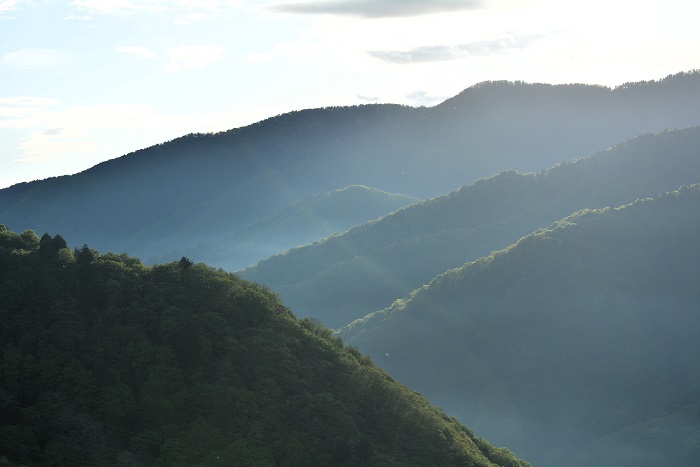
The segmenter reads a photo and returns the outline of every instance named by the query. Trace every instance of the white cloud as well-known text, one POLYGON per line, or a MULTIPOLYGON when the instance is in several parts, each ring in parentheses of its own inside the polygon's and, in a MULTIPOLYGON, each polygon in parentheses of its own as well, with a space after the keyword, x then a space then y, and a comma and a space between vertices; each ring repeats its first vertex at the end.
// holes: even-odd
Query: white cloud
POLYGON ((69 21, 90 21, 91 17, 90 16, 82 15, 83 16, 75 15, 72 14, 65 17, 64 20, 69 21))
POLYGON ((288 58, 297 59, 301 59, 312 58, 321 55, 325 48, 323 45, 305 40, 299 40, 293 42, 283 43, 276 46, 276 51, 281 55, 288 58))
POLYGON ((190 12, 184 13, 179 15, 175 20, 175 24, 180 25, 188 26, 206 19, 210 16, 206 14, 201 12, 190 12))
POLYGON ((167 70, 172 73, 188 69, 192 69, 201 68, 211 64, 215 63, 224 59, 226 51, 223 47, 214 45, 208 46, 183 46, 171 49, 167 52, 170 60, 167 70))
POLYGON ((57 99, 40 97, 14 96, 16 97, 0 98, 0 104, 5 104, 19 106, 30 106, 34 107, 41 106, 48 106, 57 104, 59 102, 57 99))
POLYGON ((273 60, 273 57, 269 55, 265 54, 257 53, 253 53, 246 56, 246 58, 242 61, 245 63, 264 63, 269 62, 273 60))
POLYGON ((31 137, 20 144, 18 148, 22 156, 15 161, 37 163, 71 156, 94 149, 97 145, 97 143, 86 140, 84 135, 81 131, 73 129, 67 130, 60 128, 32 132, 31 137))
POLYGON ((144 47, 136 46, 121 46, 116 49, 117 52, 123 54, 134 55, 140 58, 154 58, 157 54, 152 50, 144 47))
POLYGON ((7 12, 16 10, 17 8, 17 1, 15 0, 0 0, 0 14, 7 12))
POLYGON ((407 95, 406 98, 413 102, 417 105, 426 106, 431 106, 439 103, 445 100, 446 97, 433 96, 426 92, 427 91, 415 91, 407 95))
POLYGON ((482 6, 480 1, 474 0, 339 0, 331 1, 326 0, 322 1, 311 1, 300 3, 285 3, 273 6, 272 10, 286 13, 309 14, 327 14, 365 18, 380 18, 416 16, 476 9, 482 6))
POLYGON ((182 13, 180 20, 198 20, 211 14, 219 14, 240 5, 238 0, 203 0, 199 1, 189 0, 73 0, 72 4, 79 10, 83 10, 96 14, 115 14, 119 15, 150 12, 157 13, 168 11, 182 13))
POLYGON ((126 14, 145 11, 157 12, 167 10, 168 8, 165 1, 159 0, 144 0, 140 1, 124 0, 75 0, 71 3, 78 9, 88 11, 95 14, 126 14))
POLYGON ((471 56, 485 56, 509 51, 515 49, 524 48, 538 38, 533 36, 531 37, 524 37, 517 40, 511 37, 487 41, 481 41, 450 46, 420 46, 406 51, 392 50, 381 50, 368 52, 370 55, 380 60, 391 63, 398 64, 420 63, 455 60, 471 56))
POLYGON ((22 71, 35 71, 58 72, 66 71, 73 60, 73 55, 66 51, 57 49, 29 48, 25 48, 6 54, 0 61, 0 65, 6 68, 22 71))

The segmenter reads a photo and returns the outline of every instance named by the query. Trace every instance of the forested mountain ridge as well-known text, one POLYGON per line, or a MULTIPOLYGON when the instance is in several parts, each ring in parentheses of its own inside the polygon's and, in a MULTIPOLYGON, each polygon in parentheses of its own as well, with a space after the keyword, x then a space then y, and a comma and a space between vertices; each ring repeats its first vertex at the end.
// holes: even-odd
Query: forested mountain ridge
POLYGON ((0 225, 0 442, 0 464, 12 466, 58 465, 173 466, 236 465, 250 467, 279 466, 527 466, 505 449, 494 447, 374 366, 370 360, 309 320, 298 320, 269 290, 228 273, 186 260, 148 268, 127 254, 101 254, 89 248, 70 249, 61 235, 38 237, 32 230, 17 234, 0 225))
POLYGON ((297 246, 308 244, 337 232, 343 232, 351 227, 385 215, 407 205, 420 201, 419 199, 405 195, 388 193, 374 188, 356 185, 347 187, 307 198, 241 230, 227 235, 217 241, 201 242, 195 247, 174 252, 162 258, 148 258, 149 262, 167 263, 172 257, 184 254, 189 257, 195 257, 212 266, 234 271, 252 265, 261 259, 297 246))
POLYGON ((700 399, 700 291, 696 284, 700 273, 700 184, 650 199, 642 199, 624 207, 582 211, 526 237, 507 248, 443 274, 390 307, 353 323, 339 333, 346 341, 367 353, 401 382, 408 384, 496 441, 507 444, 538 465, 614 465, 619 466, 696 465, 700 452, 697 406, 700 399))
POLYGON ((522 173, 508 171, 463 187, 449 194, 409 206, 375 221, 351 229, 343 234, 271 257, 239 273, 244 277, 271 286, 299 315, 320 318, 327 326, 338 328, 369 313, 389 306, 394 300, 427 283, 438 274, 501 248, 536 230, 581 209, 620 205, 700 181, 700 126, 640 136, 589 157, 567 162, 537 173, 522 173))
POLYGON ((645 132, 700 124, 700 72, 680 73, 655 82, 630 84, 613 89, 587 85, 556 85, 492 82, 474 86, 434 108, 413 108, 394 105, 374 105, 306 110, 280 115, 246 127, 216 134, 190 135, 106 162, 76 175, 17 185, 0 191, 0 220, 15 230, 59 231, 69 238, 81 238, 100 250, 126 251, 145 258, 191 247, 203 241, 217 241, 304 198, 355 184, 423 198, 440 195, 477 179, 511 168, 523 171, 538 170, 568 158, 585 155, 645 132))

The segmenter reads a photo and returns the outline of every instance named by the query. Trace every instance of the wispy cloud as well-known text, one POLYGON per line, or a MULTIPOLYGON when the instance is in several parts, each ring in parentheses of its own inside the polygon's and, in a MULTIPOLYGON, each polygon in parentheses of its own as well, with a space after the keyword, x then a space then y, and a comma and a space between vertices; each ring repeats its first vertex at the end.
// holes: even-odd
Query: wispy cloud
POLYGON ((207 46, 184 46, 171 49, 167 52, 170 60, 167 70, 172 73, 187 69, 192 69, 201 68, 220 61, 224 59, 226 51, 223 47, 215 45, 207 46))
POLYGON ((0 67, 22 71, 32 71, 61 72, 67 70, 73 60, 73 55, 66 51, 57 49, 31 48, 26 48, 8 53, 0 59, 0 67))
POLYGON ((359 99, 366 102, 373 103, 377 102, 380 100, 379 97, 371 97, 358 94, 357 97, 359 99))
POLYGON ((156 52, 152 50, 145 47, 135 46, 122 46, 115 49, 119 53, 133 55, 138 57, 147 59, 156 57, 156 52))
POLYGON ((17 9, 18 9, 16 0, 0 0, 0 15, 7 12, 13 11, 17 9))
POLYGON ((15 96, 16 97, 0 98, 0 105, 5 104, 13 106, 44 107, 54 105, 58 103, 57 99, 41 97, 37 97, 15 96))
POLYGON ((439 103, 445 100, 445 97, 433 96, 429 95, 426 91, 420 91, 412 92, 405 97, 412 101, 417 105, 426 106, 431 106, 439 103))
POLYGON ((170 12, 176 12, 180 14, 176 22, 180 24, 189 24, 193 21, 198 21, 210 15, 223 13, 236 7, 241 3, 237 0, 203 0, 199 1, 191 0, 73 0, 72 4, 79 10, 97 14, 125 15, 149 12, 153 13, 170 12))
POLYGON ((333 1, 311 1, 300 3, 283 3, 271 7, 272 10, 280 12, 302 14, 324 14, 341 15, 364 18, 408 17, 476 9, 482 7, 482 2, 478 0, 337 0, 333 1))
POLYGON ((175 20, 175 24, 181 25, 188 26, 201 21, 206 20, 209 16, 208 14, 201 12, 188 12, 179 14, 175 20))
POLYGON ((404 64, 446 61, 460 59, 470 56, 478 56, 489 55, 499 53, 513 49, 522 48, 529 44, 535 38, 525 38, 518 40, 511 38, 504 38, 491 41, 482 41, 456 45, 452 46, 423 46, 404 51, 394 50, 384 50, 370 51, 369 54, 375 58, 387 62, 397 64, 404 64))
POLYGON ((85 140, 81 131, 54 128, 46 130, 34 131, 29 138, 21 143, 18 148, 22 156, 15 161, 22 162, 39 163, 71 156, 94 149, 97 145, 97 143, 85 140))
POLYGON ((69 21, 90 21, 92 17, 85 15, 74 15, 72 14, 65 17, 64 20, 69 21))

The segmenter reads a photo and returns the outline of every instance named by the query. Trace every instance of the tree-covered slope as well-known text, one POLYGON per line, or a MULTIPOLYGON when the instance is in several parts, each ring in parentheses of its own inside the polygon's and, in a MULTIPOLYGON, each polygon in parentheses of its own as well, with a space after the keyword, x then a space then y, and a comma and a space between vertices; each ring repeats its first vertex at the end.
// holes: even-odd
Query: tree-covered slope
POLYGON ((420 201, 419 199, 405 195, 389 193, 373 188, 357 185, 347 187, 307 198, 239 231, 225 236, 218 240, 200 243, 195 247, 173 252, 165 256, 148 258, 148 262, 165 263, 183 255, 194 257, 210 265, 232 271, 250 266, 262 259, 294 247, 311 243, 337 232, 342 232, 354 226, 385 215, 407 205, 420 201))
POLYGON ((438 196, 474 180, 511 168, 523 171, 535 170, 604 148, 642 133, 700 124, 700 72, 674 74, 660 81, 624 85, 614 89, 587 85, 556 85, 497 82, 481 83, 433 108, 413 108, 394 105, 375 105, 304 110, 277 116, 249 126, 216 134, 190 135, 109 161, 76 175, 17 185, 0 191, 0 220, 14 230, 60 231, 69 238, 81 238, 100 250, 125 251, 144 258, 192 247, 203 241, 216 241, 309 196, 356 184, 423 198, 438 196))
POLYGON ((493 447, 452 418, 430 406, 424 398, 400 385, 353 348, 347 348, 327 330, 307 321, 299 321, 268 290, 228 273, 186 260, 150 268, 128 255, 100 254, 88 248, 70 250, 60 235, 37 237, 32 230, 17 235, 0 224, 0 465, 229 466, 456 466, 527 465, 505 450, 493 447))
POLYGON ((389 306, 393 301, 428 282, 438 274, 512 243, 524 235, 584 208, 599 208, 629 203, 640 197, 651 197, 682 185, 700 182, 700 126, 652 135, 644 135, 589 157, 562 164, 540 172, 524 174, 508 171, 464 187, 449 194, 406 207, 392 214, 316 243, 269 258, 241 272, 244 277, 271 286, 299 315, 320 318, 328 327, 337 328, 376 310, 389 306))
POLYGON ((505 443, 538 465, 600 465, 639 466, 639 453, 624 448, 646 445, 647 459, 664 459, 659 465, 697 465, 699 448, 696 434, 700 425, 696 412, 687 408, 700 402, 700 247, 700 184, 652 199, 639 200, 624 207, 582 211, 522 239, 510 247, 446 273, 389 308, 354 322, 340 333, 344 340, 370 355, 388 372, 500 443, 505 443))

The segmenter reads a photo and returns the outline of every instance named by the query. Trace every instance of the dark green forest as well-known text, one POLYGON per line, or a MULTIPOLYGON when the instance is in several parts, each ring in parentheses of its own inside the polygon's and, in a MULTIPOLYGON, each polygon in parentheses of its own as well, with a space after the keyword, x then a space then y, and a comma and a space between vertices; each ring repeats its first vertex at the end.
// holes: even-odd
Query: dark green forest
POLYGON ((643 135, 586 158, 582 158, 535 173, 504 172, 464 187, 451 193, 413 205, 375 221, 354 228, 343 234, 272 257, 240 272, 243 277, 268 285, 280 294, 287 305, 300 315, 318 318, 329 327, 338 328, 369 313, 387 307, 396 299, 427 283, 437 275, 501 248, 536 230, 581 209, 621 205, 700 181, 700 126, 650 135, 643 135))
POLYGON ((355 349, 346 346, 328 330, 309 320, 297 320, 270 290, 233 275, 186 259, 149 268, 126 254, 100 253, 86 246, 71 249, 60 235, 38 237, 31 229, 18 234, 0 226, 0 465, 229 466, 526 466, 507 450, 490 445, 456 420, 433 407, 422 396, 402 386, 355 349))
POLYGON ((504 170, 536 171, 565 160, 589 154, 646 132, 700 125, 700 72, 692 71, 649 82, 631 83, 614 88, 588 85, 555 85, 497 81, 478 84, 432 108, 416 108, 394 105, 372 105, 304 110, 276 116, 245 127, 214 134, 191 134, 102 163, 79 174, 20 184, 0 191, 0 220, 11 229, 59 232, 68 238, 77 238, 102 251, 127 252, 144 260, 182 251, 204 242, 217 242, 304 199, 351 185, 362 185, 425 199, 437 196, 504 170))
POLYGON ((340 331, 344 340, 370 355, 399 381, 416 389, 491 439, 505 444, 537 465, 694 466, 700 458, 700 360, 700 247, 700 184, 652 198, 642 199, 623 207, 581 211, 525 237, 509 247, 441 275, 391 307, 357 321, 340 331))

